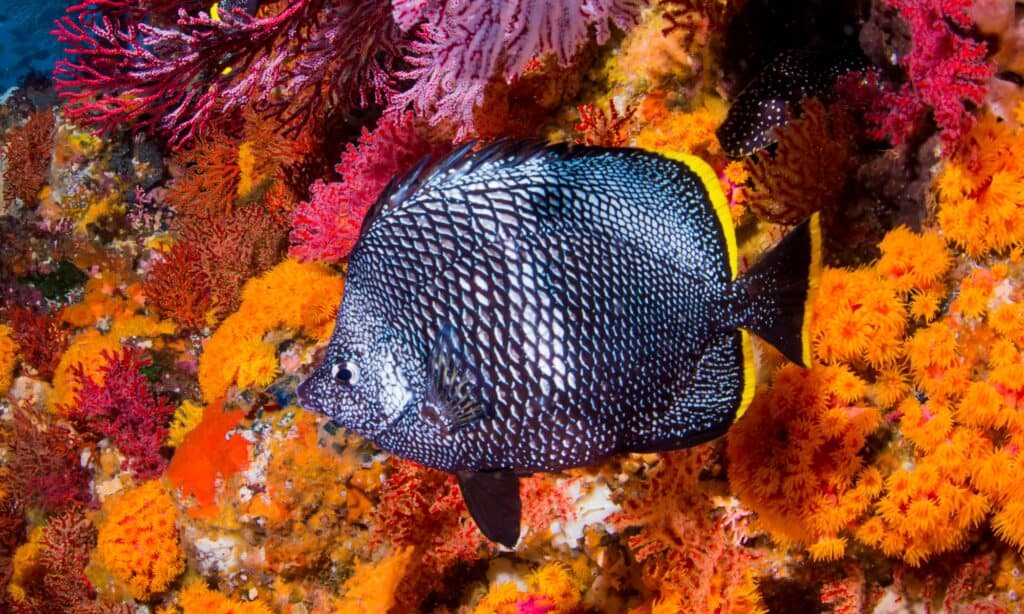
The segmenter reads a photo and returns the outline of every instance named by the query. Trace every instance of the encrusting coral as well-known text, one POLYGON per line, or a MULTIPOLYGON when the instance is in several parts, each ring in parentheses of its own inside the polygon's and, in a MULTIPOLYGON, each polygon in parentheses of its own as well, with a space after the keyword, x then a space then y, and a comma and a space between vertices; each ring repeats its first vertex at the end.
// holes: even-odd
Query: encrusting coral
POLYGON ((230 431, 235 428, 244 417, 244 412, 224 408, 222 400, 216 400, 203 409, 201 421, 183 436, 167 469, 166 475, 171 484, 178 488, 187 502, 194 498, 195 505, 185 504, 189 515, 198 517, 211 515, 216 512, 217 485, 249 465, 249 442, 239 434, 229 435, 230 431))

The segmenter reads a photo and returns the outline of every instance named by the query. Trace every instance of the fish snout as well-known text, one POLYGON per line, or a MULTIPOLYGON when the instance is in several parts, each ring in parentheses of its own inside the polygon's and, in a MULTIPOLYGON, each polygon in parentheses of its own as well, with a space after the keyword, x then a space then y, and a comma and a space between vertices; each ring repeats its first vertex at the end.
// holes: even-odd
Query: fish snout
POLYGON ((323 413, 322 406, 319 401, 319 395, 317 395, 315 390, 316 386, 316 375, 314 373, 298 385, 296 392, 300 404, 303 408, 323 413))

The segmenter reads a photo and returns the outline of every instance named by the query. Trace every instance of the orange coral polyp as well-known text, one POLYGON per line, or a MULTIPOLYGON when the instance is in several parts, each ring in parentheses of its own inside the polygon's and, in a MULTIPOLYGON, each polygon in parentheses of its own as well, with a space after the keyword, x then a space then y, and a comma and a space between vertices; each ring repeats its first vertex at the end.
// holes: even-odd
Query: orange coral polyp
POLYGON ((839 366, 815 366, 808 370, 788 364, 778 371, 770 388, 760 391, 746 414, 728 431, 729 483, 743 501, 759 514, 761 523, 782 543, 819 544, 812 555, 825 557, 838 551, 838 541, 824 541, 841 537, 837 534, 864 511, 865 497, 869 500, 874 493, 866 487, 850 497, 863 464, 859 454, 867 436, 879 426, 881 417, 876 408, 862 404, 862 395, 867 392, 865 383, 846 368, 839 366))
POLYGON ((952 258, 942 238, 933 233, 917 234, 903 226, 888 232, 879 245, 882 254, 875 266, 880 276, 889 281, 898 292, 906 294, 914 290, 921 291, 943 278, 952 267, 952 258))
POLYGON ((176 525, 178 517, 174 502, 159 480, 152 480, 107 501, 104 506, 106 517, 98 533, 97 552, 104 566, 119 580, 125 584, 131 594, 137 599, 144 600, 167 589, 184 569, 184 553, 180 545, 176 525))

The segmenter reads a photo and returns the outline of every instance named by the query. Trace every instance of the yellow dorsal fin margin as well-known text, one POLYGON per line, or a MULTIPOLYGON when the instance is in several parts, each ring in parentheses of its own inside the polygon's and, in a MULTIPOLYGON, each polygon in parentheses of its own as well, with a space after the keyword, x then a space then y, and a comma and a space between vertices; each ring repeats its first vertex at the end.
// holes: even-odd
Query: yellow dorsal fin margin
POLYGON ((715 172, 705 161, 694 155, 672 152, 661 152, 667 157, 683 164, 697 175, 709 196, 725 240, 728 262, 730 269, 731 279, 735 280, 738 275, 738 252, 735 231, 727 200, 715 172))

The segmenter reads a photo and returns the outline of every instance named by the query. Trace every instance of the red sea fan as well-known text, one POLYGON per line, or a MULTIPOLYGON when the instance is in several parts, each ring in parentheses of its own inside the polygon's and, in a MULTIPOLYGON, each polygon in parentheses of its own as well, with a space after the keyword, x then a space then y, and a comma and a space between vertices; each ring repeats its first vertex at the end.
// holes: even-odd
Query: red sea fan
POLYGON ((624 30, 636 25, 640 10, 647 5, 647 0, 518 0, 514 1, 468 0, 457 2, 442 0, 404 0, 394 3, 394 18, 405 29, 419 22, 421 39, 411 45, 414 54, 407 58, 412 67, 400 75, 414 81, 411 88, 396 97, 397 102, 412 104, 421 115, 429 116, 432 124, 452 122, 462 137, 473 132, 473 110, 483 102, 486 87, 492 79, 502 78, 507 82, 522 74, 530 61, 552 52, 562 66, 569 64, 578 48, 591 37, 591 27, 595 30, 598 43, 604 43, 610 36, 610 23, 624 30))
POLYGON ((162 260, 154 265, 145 278, 145 293, 160 312, 185 328, 199 330, 228 316, 238 308, 242 288, 246 281, 272 267, 283 254, 286 241, 286 229, 275 217, 256 205, 233 208, 221 216, 195 213, 184 220, 180 238, 162 260))
POLYGON ((32 112, 24 125, 11 129, 5 137, 6 143, 1 152, 6 162, 3 168, 3 177, 0 183, 0 193, 7 205, 19 199, 27 205, 34 205, 36 197, 46 180, 46 175, 49 169, 55 129, 53 112, 48 109, 32 112))
POLYGON ((406 52, 401 32, 391 19, 388 3, 350 0, 301 0, 267 3, 254 18, 236 11, 220 11, 216 19, 209 14, 209 2, 105 0, 100 2, 86 1, 70 6, 66 15, 57 22, 54 33, 70 58, 58 62, 54 73, 57 90, 68 103, 64 109, 68 116, 107 130, 129 123, 136 129, 164 133, 175 149, 206 132, 215 118, 234 115, 250 103, 279 117, 297 131, 303 122, 317 118, 335 106, 352 107, 373 99, 384 101, 392 90, 393 63, 406 52))
POLYGON ((81 430, 110 438, 127 460, 129 467, 139 479, 149 479, 162 473, 168 461, 159 453, 168 432, 167 423, 176 406, 169 399, 153 394, 141 369, 150 365, 152 361, 138 349, 129 347, 116 354, 103 353, 106 363, 101 369, 100 383, 92 379, 80 365, 72 368, 78 391, 74 405, 58 410, 74 420, 81 430))
POLYGON ((48 512, 57 512, 90 503, 91 498, 89 487, 90 474, 81 464, 81 439, 69 426, 44 409, 37 409, 24 402, 13 406, 9 431, 2 432, 7 446, 7 452, 0 476, 0 489, 17 497, 28 507, 37 506, 48 512))
POLYGON ((305 261, 337 262, 347 257, 358 236, 363 217, 395 175, 407 171, 426 155, 440 153, 441 147, 428 140, 419 132, 411 114, 392 114, 384 115, 372 132, 364 129, 357 145, 349 144, 335 170, 344 177, 343 181, 329 183, 319 180, 312 185, 310 201, 300 203, 293 212, 290 255, 305 261))
POLYGON ((390 459, 393 469, 383 486, 380 503, 374 510, 372 545, 388 542, 395 550, 408 546, 414 546, 416 551, 409 570, 400 590, 396 594, 396 611, 417 611, 421 602, 433 591, 443 588, 446 576, 459 564, 470 564, 495 552, 496 547, 485 539, 469 516, 454 476, 399 459, 390 459))
POLYGON ((994 72, 994 64, 987 59, 987 44, 962 33, 974 25, 969 13, 974 0, 886 0, 909 26, 912 34, 911 51, 899 61, 906 72, 908 81, 897 90, 884 93, 879 103, 867 117, 874 125, 871 136, 875 138, 887 138, 897 145, 912 137, 930 109, 944 143, 949 149, 974 126, 975 117, 965 106, 981 104, 988 83, 994 72))
POLYGON ((22 360, 36 370, 40 379, 50 380, 67 345, 67 341, 72 331, 68 325, 62 322, 58 314, 51 314, 47 308, 36 309, 15 305, 8 309, 8 316, 22 360))

